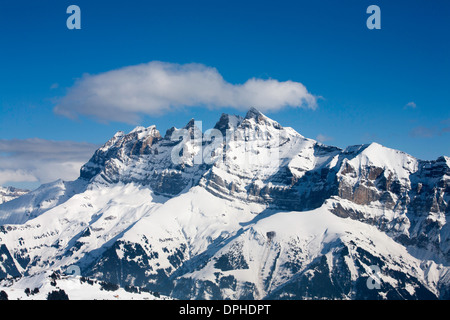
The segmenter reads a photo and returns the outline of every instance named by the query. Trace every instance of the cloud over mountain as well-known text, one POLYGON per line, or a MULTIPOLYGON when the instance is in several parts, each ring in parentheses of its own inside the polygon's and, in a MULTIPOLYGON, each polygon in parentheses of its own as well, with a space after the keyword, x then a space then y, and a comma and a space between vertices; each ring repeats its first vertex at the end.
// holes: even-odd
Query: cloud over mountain
POLYGON ((72 118, 82 115, 89 116, 102 121, 117 121, 129 123, 137 122, 141 115, 161 115, 185 107, 204 107, 211 108, 230 107, 240 110, 246 110, 252 106, 257 106, 262 112, 275 111, 285 107, 316 108, 316 97, 309 92, 304 85, 298 82, 251 78, 242 84, 233 84, 225 81, 220 73, 214 68, 195 63, 187 64, 179 64, 154 61, 149 63, 126 67, 94 75, 85 75, 70 88, 65 96, 60 99, 54 109, 55 113, 72 118))
POLYGON ((68 141, 54 141, 35 138, 22 140, 18 139, 6 140, 0 140, 0 185, 13 182, 37 182, 44 183, 60 179, 69 180, 74 179, 78 176, 81 165, 88 160, 98 146, 94 144, 88 143, 68 141))

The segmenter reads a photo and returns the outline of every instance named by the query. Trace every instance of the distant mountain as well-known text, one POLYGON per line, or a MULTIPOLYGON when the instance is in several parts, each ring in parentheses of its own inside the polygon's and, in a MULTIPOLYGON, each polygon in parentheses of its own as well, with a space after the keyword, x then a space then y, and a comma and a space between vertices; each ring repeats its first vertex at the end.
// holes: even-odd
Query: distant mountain
POLYGON ((29 192, 29 190, 25 190, 12 187, 1 187, 0 185, 0 204, 10 201, 19 197, 29 192))
MULTIPOLYGON (((434 161, 425 161, 375 143, 339 149, 304 137, 291 128, 284 127, 252 107, 245 117, 222 114, 214 129, 201 134, 194 119, 183 128, 170 128, 163 137, 155 127, 138 127, 129 133, 119 132, 96 152, 81 169, 79 179, 72 182, 57 181, 0 206, 0 279, 0 289, 6 291, 27 286, 46 287, 51 275, 67 273, 68 267, 78 269, 83 277, 122 288, 136 288, 175 299, 450 299, 450 205, 450 158, 443 156, 434 161)), ((76 291, 72 297, 80 297, 80 291, 76 291)))

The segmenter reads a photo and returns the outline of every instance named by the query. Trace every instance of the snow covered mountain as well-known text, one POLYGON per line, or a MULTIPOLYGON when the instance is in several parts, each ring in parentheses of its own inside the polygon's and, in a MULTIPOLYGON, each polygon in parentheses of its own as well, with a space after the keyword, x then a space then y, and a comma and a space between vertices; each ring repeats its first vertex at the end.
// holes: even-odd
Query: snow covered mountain
MULTIPOLYGON (((0 206, 0 280, 0 290, 9 291, 27 286, 46 287, 50 275, 67 273, 75 268, 83 277, 125 288, 132 287, 179 299, 450 299, 450 205, 450 157, 441 157, 434 161, 423 161, 375 143, 348 147, 344 150, 311 140, 267 117, 254 108, 244 117, 223 114, 213 130, 202 133, 193 119, 182 129, 170 128, 163 137, 155 127, 138 127, 128 134, 119 132, 95 153, 81 169, 80 178, 73 182, 57 181, 0 206)), ((81 296, 78 290, 72 297, 81 296)))
POLYGON ((19 189, 12 187, 1 187, 0 185, 0 204, 10 201, 19 197, 29 192, 29 190, 25 190, 19 189))

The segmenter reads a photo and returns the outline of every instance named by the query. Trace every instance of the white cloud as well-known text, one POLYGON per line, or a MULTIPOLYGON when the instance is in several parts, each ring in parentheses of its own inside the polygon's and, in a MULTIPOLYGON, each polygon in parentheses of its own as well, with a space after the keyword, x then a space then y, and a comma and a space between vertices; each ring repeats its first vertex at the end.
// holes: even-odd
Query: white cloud
POLYGON ((414 128, 410 131, 410 136, 414 138, 430 138, 434 137, 437 133, 436 129, 423 126, 419 126, 414 128))
POLYGON ((37 179, 32 173, 25 171, 21 169, 15 169, 11 170, 11 169, 6 170, 0 169, 0 186, 5 185, 8 183, 21 182, 34 182, 38 181, 37 179))
POLYGON ((416 109, 417 107, 416 103, 414 102, 411 102, 407 103, 404 107, 404 109, 416 109))
POLYGON ((324 142, 333 140, 333 137, 327 136, 323 134, 318 134, 316 138, 316 140, 323 143, 324 142))
POLYGON ((30 139, 22 140, 14 139, 12 140, 0 140, 0 185, 9 184, 15 182, 34 182, 45 183, 59 179, 68 180, 75 180, 79 175, 79 171, 82 165, 88 161, 98 146, 93 144, 68 141, 54 141, 39 139, 30 139))
POLYGON ((281 82, 273 79, 266 80, 254 78, 248 80, 243 84, 232 84, 224 80, 220 73, 216 69, 200 64, 177 64, 154 61, 149 63, 126 67, 96 75, 85 75, 70 88, 65 96, 60 99, 54 109, 55 113, 72 118, 82 115, 93 117, 103 121, 118 121, 130 123, 136 123, 141 115, 159 115, 185 107, 204 107, 211 108, 230 107, 242 110, 246 110, 254 106, 263 112, 279 110, 284 107, 316 108, 316 97, 309 93, 304 85, 298 82, 290 81, 281 82))

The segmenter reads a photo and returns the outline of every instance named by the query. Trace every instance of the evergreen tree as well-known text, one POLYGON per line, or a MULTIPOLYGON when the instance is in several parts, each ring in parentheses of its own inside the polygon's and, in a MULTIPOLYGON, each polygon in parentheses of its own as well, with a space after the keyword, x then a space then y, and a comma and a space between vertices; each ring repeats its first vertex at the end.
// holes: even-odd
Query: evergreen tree
POLYGON ((4 291, 0 291, 0 301, 4 301, 8 300, 8 296, 6 292, 4 291))
POLYGON ((48 300, 69 300, 69 298, 67 294, 66 294, 64 290, 60 289, 59 291, 53 291, 48 294, 47 299, 48 300))

